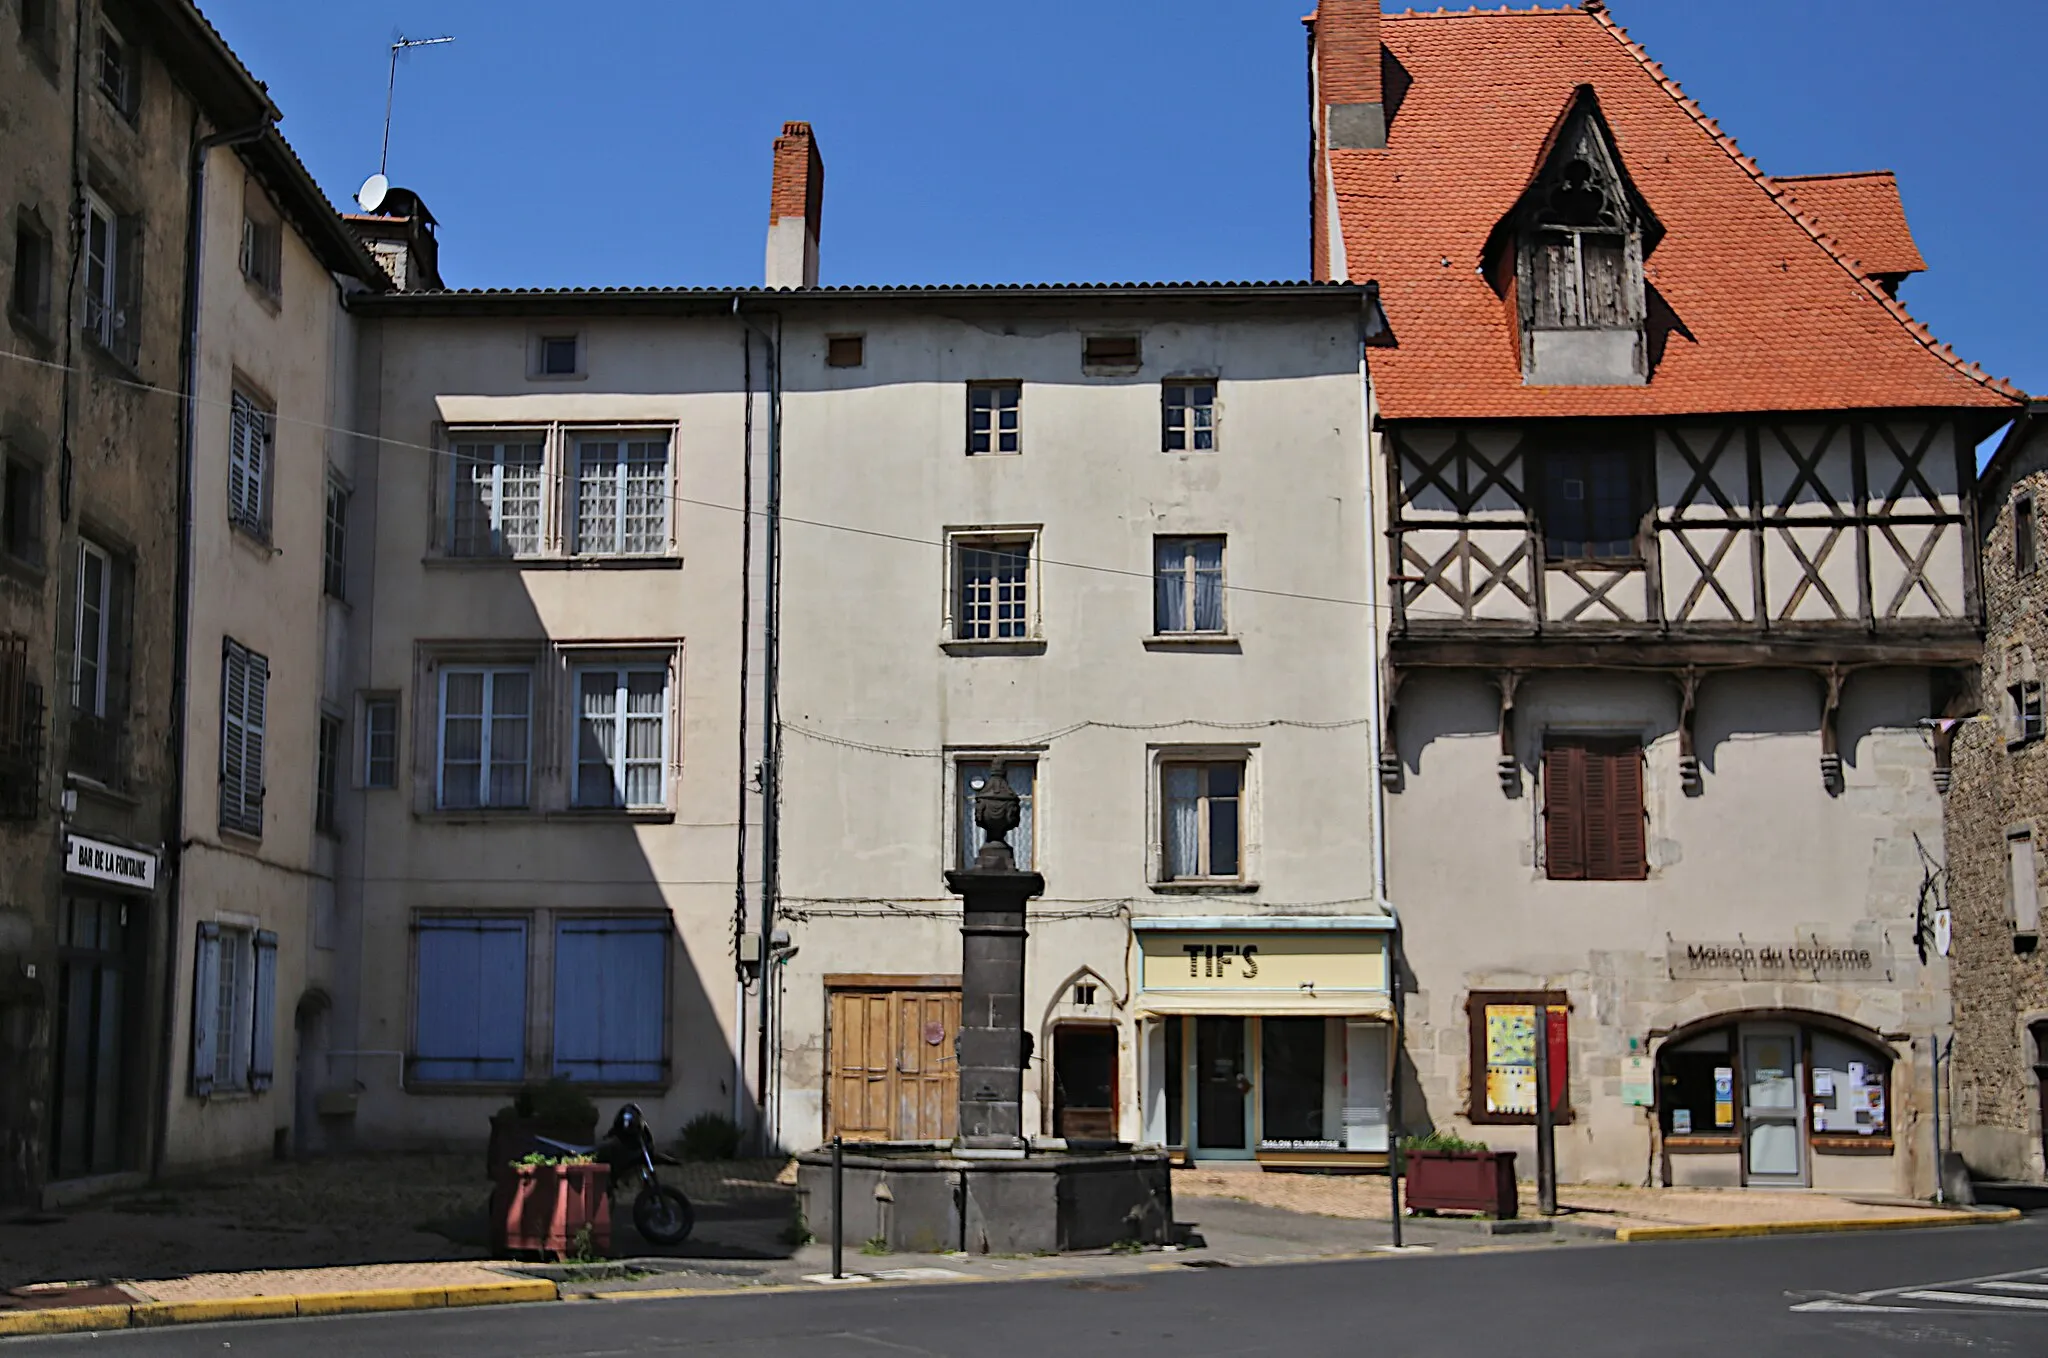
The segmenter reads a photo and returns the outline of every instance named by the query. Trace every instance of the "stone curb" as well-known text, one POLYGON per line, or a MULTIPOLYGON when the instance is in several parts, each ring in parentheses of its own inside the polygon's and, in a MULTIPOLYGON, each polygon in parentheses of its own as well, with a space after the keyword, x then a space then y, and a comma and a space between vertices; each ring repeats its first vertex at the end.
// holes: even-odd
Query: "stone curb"
POLYGON ((1920 1213, 1908 1216, 1780 1221, 1727 1224, 1633 1227, 1617 1228, 1614 1239, 1623 1243, 1841 1233, 1996 1224, 2016 1221, 2023 1215, 2018 1210, 2010 1208, 1990 1211, 1961 1211, 1920 1213))
POLYGON ((548 1301, 558 1300, 558 1287, 546 1279, 435 1287, 360 1289, 351 1291, 56 1308, 0 1313, 0 1337, 106 1331, 237 1320, 274 1319, 548 1301))

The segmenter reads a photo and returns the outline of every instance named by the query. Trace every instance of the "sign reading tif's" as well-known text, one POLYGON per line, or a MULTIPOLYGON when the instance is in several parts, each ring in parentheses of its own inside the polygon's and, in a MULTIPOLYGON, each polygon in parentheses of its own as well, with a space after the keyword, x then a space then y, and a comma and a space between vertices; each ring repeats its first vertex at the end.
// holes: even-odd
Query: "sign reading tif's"
POLYGON ((1672 979, 1807 980, 1883 981, 1891 979, 1889 958, 1882 948, 1859 943, 1835 943, 1813 936, 1784 943, 1756 942, 1740 939, 1734 942, 1668 941, 1668 964, 1672 979))
POLYGON ((67 875, 111 883, 141 892, 153 891, 156 885, 158 858, 155 853, 75 834, 67 834, 65 866, 67 875))
POLYGON ((1154 1015, 1183 1013, 1376 1015, 1388 1010, 1385 941, 1390 924, 1375 917, 1272 917, 1188 918, 1160 917, 1134 922, 1141 949, 1140 1008, 1154 1015))

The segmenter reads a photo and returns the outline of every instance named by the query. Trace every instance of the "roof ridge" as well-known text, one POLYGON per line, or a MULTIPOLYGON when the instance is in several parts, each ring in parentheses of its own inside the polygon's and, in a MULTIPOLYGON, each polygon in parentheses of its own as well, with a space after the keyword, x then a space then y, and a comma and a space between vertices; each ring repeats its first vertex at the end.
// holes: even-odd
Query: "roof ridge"
POLYGON ((1872 170, 1852 171, 1844 171, 1788 175, 1772 175, 1768 177, 1777 182, 1808 182, 1830 180, 1862 179, 1880 177, 1896 178, 1896 172, 1888 168, 1881 168, 1872 170))
POLYGON ((1507 5, 1489 9, 1473 6, 1460 10, 1452 10, 1441 6, 1433 11, 1410 9, 1397 12, 1387 12, 1382 15, 1382 21, 1449 19, 1484 17, 1555 17, 1580 14, 1584 12, 1579 6, 1513 8, 1507 5))
POLYGON ((1938 340, 1925 324, 1914 318, 1905 306, 1860 272, 1859 262, 1851 258, 1842 244, 1792 203, 1790 196, 1702 109, 1602 5, 1581 11, 1605 29, 1659 85, 1761 189, 1825 251, 1863 292, 1884 308, 1925 349, 1959 373, 1991 390, 2014 400, 2026 400, 2026 393, 2009 381, 1995 376, 1957 354, 1952 347, 1938 340))

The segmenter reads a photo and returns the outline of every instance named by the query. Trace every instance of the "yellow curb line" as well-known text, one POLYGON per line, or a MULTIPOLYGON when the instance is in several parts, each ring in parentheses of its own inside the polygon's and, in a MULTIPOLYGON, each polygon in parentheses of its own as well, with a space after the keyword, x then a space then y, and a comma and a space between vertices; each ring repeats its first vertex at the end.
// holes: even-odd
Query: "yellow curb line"
POLYGON ((1715 1239, 1822 1233, 1840 1233, 1993 1224, 2018 1220, 2022 1214, 2016 1209, 2008 1208, 1995 1211, 1924 1213, 1909 1216, 1757 1222, 1751 1223, 1616 1228, 1615 1240, 1626 1243, 1671 1240, 1715 1239))
POLYGON ((546 1301, 556 1301, 560 1295, 555 1284, 545 1279, 433 1287, 366 1289, 339 1292, 238 1297, 172 1302, 144 1302, 131 1305, 100 1305, 0 1313, 0 1337, 104 1331, 235 1320, 270 1319, 546 1301))

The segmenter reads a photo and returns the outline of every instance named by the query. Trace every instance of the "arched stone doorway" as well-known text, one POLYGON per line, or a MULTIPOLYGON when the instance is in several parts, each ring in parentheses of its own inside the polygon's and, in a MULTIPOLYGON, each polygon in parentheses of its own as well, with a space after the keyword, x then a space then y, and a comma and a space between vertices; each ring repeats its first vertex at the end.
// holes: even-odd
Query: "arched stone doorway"
POLYGON ((1750 1010, 1707 1016, 1666 1035, 1655 1051, 1656 1121, 1665 1184, 1707 1186, 1877 1188, 1889 1186, 1894 1155, 1896 1055, 1882 1035, 1832 1015, 1800 1010, 1750 1010))

